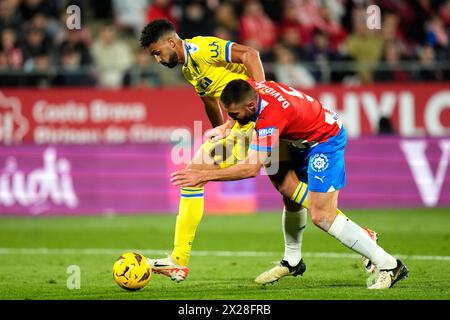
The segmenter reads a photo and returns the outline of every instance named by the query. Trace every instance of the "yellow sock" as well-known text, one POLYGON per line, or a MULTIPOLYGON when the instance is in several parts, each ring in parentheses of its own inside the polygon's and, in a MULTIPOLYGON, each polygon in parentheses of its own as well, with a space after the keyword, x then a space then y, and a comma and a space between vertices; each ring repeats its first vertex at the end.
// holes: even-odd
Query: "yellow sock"
MULTIPOLYGON (((291 200, 295 202, 308 209, 308 187, 306 183, 300 182, 296 189, 291 197, 291 200)), ((336 212, 338 214, 345 216, 345 215, 341 210, 337 209, 336 212)))
POLYGON ((181 188, 181 193, 179 211, 176 221, 174 244, 174 249, 171 255, 172 259, 180 266, 187 266, 189 262, 190 254, 192 247, 192 243, 195 237, 195 233, 203 215, 204 203, 204 187, 198 188, 181 188))

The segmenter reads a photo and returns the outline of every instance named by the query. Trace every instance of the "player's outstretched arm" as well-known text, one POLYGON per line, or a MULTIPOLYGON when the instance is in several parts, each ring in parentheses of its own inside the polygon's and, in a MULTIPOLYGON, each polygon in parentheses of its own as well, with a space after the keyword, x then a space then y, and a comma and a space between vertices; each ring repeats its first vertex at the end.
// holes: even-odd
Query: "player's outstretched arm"
POLYGON ((235 43, 231 46, 231 61, 234 63, 241 63, 245 65, 247 69, 250 73, 252 78, 257 81, 265 81, 265 74, 263 66, 260 57, 259 52, 255 49, 248 46, 243 45, 235 43))
POLYGON ((207 114, 209 120, 213 128, 214 128, 221 125, 225 123, 224 118, 221 109, 218 103, 217 102, 216 98, 207 96, 201 97, 201 98, 204 104, 205 110, 207 114))
POLYGON ((256 177, 269 155, 265 152, 259 152, 250 148, 248 156, 244 161, 235 165, 222 169, 200 170, 190 169, 186 169, 174 172, 171 176, 171 182, 177 186, 186 187, 206 183, 209 181, 228 181, 239 180, 256 177))

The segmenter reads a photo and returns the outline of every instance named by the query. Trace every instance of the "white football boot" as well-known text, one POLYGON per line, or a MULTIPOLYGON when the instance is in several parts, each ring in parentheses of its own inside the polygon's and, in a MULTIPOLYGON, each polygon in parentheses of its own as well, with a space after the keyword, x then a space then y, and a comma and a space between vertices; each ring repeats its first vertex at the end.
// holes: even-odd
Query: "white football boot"
POLYGON ((257 277, 256 276, 255 282, 258 284, 264 285, 275 282, 283 277, 288 276, 293 276, 302 275, 306 270, 306 266, 303 261, 302 258, 299 263, 292 268, 286 260, 281 260, 278 265, 269 270, 264 272, 257 277))
POLYGON ((188 275, 189 269, 188 267, 182 266, 177 265, 169 255, 167 258, 153 259, 146 259, 151 266, 154 273, 163 275, 168 277, 172 280, 178 283, 185 280, 188 275))
POLYGON ((378 277, 374 284, 368 287, 368 289, 387 289, 391 287, 398 281, 408 277, 409 271, 407 267, 401 261, 397 259, 397 267, 392 269, 386 270, 380 269, 378 277))

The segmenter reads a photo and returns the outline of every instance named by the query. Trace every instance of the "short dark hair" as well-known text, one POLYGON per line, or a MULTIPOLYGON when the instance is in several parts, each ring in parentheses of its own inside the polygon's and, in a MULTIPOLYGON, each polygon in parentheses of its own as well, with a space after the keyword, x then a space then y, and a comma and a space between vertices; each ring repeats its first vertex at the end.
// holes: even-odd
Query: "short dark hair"
POLYGON ((252 86, 246 81, 241 79, 237 79, 229 82, 226 86, 221 94, 220 99, 225 107, 229 106, 232 104, 240 103, 248 99, 252 99, 256 97, 256 92, 252 86))
POLYGON ((140 42, 141 46, 145 49, 151 44, 156 42, 164 35, 170 32, 174 32, 176 30, 173 24, 169 21, 165 19, 158 19, 152 21, 144 27, 141 33, 140 42))

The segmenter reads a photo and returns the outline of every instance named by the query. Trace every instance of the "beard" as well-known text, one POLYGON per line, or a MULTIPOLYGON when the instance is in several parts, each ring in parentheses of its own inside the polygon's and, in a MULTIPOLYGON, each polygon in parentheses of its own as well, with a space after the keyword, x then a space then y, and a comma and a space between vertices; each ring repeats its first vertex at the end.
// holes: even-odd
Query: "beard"
POLYGON ((236 121, 241 125, 243 126, 248 124, 251 120, 249 119, 244 119, 236 121))
POLYGON ((247 116, 241 119, 238 119, 237 122, 241 125, 246 125, 251 121, 254 119, 250 116, 247 116))
POLYGON ((174 50, 170 55, 168 62, 160 63, 163 65, 169 68, 173 68, 177 66, 178 62, 178 58, 176 53, 174 50))

